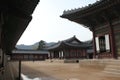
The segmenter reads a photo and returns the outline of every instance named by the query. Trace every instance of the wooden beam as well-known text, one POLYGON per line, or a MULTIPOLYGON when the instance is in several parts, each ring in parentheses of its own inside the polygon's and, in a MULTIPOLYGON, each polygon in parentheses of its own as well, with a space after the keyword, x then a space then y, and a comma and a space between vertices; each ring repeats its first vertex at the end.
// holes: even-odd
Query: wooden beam
POLYGON ((114 49, 116 49, 115 42, 115 36, 112 24, 111 22, 107 23, 109 24, 110 32, 110 36, 111 46, 112 56, 113 58, 117 58, 116 50, 114 49))
POLYGON ((93 58, 96 58, 97 51, 96 48, 96 43, 95 36, 96 38, 95 33, 94 27, 92 28, 93 36, 93 47, 94 49, 93 58))
POLYGON ((21 80, 21 60, 19 60, 19 76, 18 80, 21 80))

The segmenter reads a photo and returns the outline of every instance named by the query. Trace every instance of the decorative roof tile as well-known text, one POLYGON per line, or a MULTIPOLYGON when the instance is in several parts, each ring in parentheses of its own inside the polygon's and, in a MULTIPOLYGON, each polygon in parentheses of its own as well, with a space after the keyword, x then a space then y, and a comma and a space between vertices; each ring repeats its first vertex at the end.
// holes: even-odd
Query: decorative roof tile
POLYGON ((77 8, 69 10, 64 10, 63 14, 68 14, 73 13, 84 10, 93 6, 100 3, 101 2, 105 0, 97 0, 95 3, 91 4, 89 4, 83 7, 83 5, 81 8, 77 8))

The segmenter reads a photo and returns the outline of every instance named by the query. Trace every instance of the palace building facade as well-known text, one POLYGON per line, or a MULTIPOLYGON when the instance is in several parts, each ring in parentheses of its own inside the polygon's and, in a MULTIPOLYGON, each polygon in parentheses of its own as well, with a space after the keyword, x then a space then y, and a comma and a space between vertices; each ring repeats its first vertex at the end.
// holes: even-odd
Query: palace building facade
POLYGON ((39 61, 43 60, 48 59, 48 56, 49 52, 45 50, 25 50, 21 49, 17 49, 12 51, 11 60, 14 61, 20 60, 23 61, 39 61))
POLYGON ((62 15, 60 16, 63 18, 65 18, 71 21, 75 22, 79 24, 84 25, 85 28, 89 28, 93 33, 93 42, 94 52, 93 57, 96 58, 114 58, 116 59, 120 57, 120 0, 100 0, 92 4, 89 4, 88 6, 72 10, 64 11, 62 15))
POLYGON ((89 44, 82 42, 79 40, 74 36, 70 38, 62 41, 60 41, 57 43, 53 45, 48 48, 49 54, 49 58, 52 59, 86 59, 87 57, 87 49, 90 47, 89 44))

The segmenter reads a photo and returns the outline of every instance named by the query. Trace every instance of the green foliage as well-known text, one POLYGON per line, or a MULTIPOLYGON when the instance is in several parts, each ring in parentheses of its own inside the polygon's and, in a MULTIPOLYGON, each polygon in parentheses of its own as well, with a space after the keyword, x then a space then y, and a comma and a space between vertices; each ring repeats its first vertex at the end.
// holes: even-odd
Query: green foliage
POLYGON ((41 49, 45 48, 45 41, 41 40, 40 42, 39 40, 39 44, 37 50, 43 50, 41 49))

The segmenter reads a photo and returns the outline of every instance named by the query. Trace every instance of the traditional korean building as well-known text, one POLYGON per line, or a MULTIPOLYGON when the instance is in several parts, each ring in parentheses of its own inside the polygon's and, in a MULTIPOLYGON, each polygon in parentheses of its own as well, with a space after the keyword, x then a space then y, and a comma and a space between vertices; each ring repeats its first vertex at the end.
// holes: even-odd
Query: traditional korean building
POLYGON ((85 28, 89 28, 93 33, 93 38, 94 54, 94 58, 118 58, 120 55, 120 0, 100 0, 92 4, 89 4, 88 6, 72 10, 64 11, 64 13, 60 16, 63 18, 69 19, 71 21, 75 22, 79 24, 84 25, 85 28))
POLYGON ((19 50, 14 50, 12 51, 11 60, 16 61, 20 60, 23 61, 38 61, 48 59, 48 56, 49 52, 45 50, 21 50, 17 49, 19 50))
POLYGON ((83 42, 87 44, 85 45, 88 45, 87 48, 88 46, 87 51, 87 59, 93 59, 93 55, 94 51, 93 46, 93 40, 90 40, 83 42))
POLYGON ((49 58, 52 59, 82 59, 87 58, 87 52, 88 44, 85 43, 80 41, 81 40, 79 40, 74 36, 70 38, 62 41, 60 41, 52 46, 48 48, 49 53, 50 51, 49 58))
POLYGON ((0 0, 0 80, 16 80, 19 76, 19 80, 20 80, 20 75, 21 75, 20 73, 18 77, 18 73, 13 73, 16 71, 11 69, 13 69, 11 64, 13 62, 9 62, 8 57, 9 59, 8 55, 9 57, 12 53, 13 48, 14 49, 17 42, 28 25, 29 23, 32 19, 32 14, 39 1, 40 0, 0 0))

